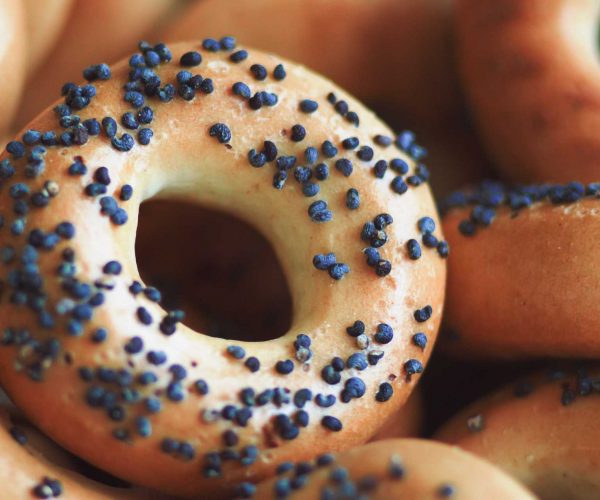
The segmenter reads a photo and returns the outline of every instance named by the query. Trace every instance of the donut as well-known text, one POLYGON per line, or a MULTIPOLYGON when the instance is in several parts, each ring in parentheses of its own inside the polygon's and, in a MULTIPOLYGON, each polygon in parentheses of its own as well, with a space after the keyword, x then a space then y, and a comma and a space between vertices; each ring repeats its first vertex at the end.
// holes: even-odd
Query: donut
POLYGON ((4 498, 26 498, 99 499, 159 498, 155 495, 143 496, 123 488, 111 487, 87 478, 68 469, 71 463, 58 448, 32 428, 25 426, 11 417, 7 408, 2 405, 0 413, 0 495, 4 498), (55 463, 56 458, 61 465, 55 463))
POLYGON ((28 47, 27 56, 27 72, 30 76, 41 61, 50 53, 67 21, 69 13, 72 8, 73 0, 45 0, 42 8, 40 8, 40 2, 36 0, 23 0, 26 16, 27 42, 28 47))
POLYGON ((318 456, 315 460, 281 464, 278 476, 260 485, 256 492, 256 498, 266 499, 275 498, 367 498, 375 500, 386 500, 392 498, 408 498, 429 499, 452 498, 468 500, 491 499, 534 499, 533 495, 500 470, 473 455, 455 447, 432 441, 413 439, 390 439, 384 441, 374 442, 336 455, 328 453, 318 456))
POLYGON ((477 128, 488 151, 504 174, 516 182, 593 182, 598 180, 597 164, 600 159, 600 143, 595 132, 600 122, 600 78, 597 67, 597 20, 600 13, 600 3, 593 0, 530 0, 459 0, 456 7, 458 59, 466 93, 470 102, 477 128))
MULTIPOLYGON (((0 231, 0 251, 6 262, 0 274, 5 289, 0 304, 0 382, 14 402, 36 426, 79 457, 127 481, 177 495, 227 495, 236 484, 254 482, 271 474, 279 461, 307 458, 323 451, 347 448, 367 441, 406 400, 428 360, 442 312, 447 250, 427 183, 428 169, 403 153, 403 144, 372 113, 328 80, 278 57, 236 47, 234 38, 172 45, 140 43, 138 52, 114 67, 94 66, 84 72, 93 83, 63 87, 64 99, 29 124, 19 140, 10 141, 2 158, 3 189, 0 198, 5 230, 0 231), (225 212, 252 224, 271 244, 288 282, 293 304, 290 330, 266 342, 236 341, 205 336, 184 325, 183 311, 162 309, 159 289, 139 278, 134 248, 140 203, 150 199, 178 200, 225 212), (340 101, 348 105, 349 113, 340 113, 340 101), (431 246, 420 246, 425 233, 431 246)), ((170 244, 187 245, 185 238, 170 244)))
POLYGON ((19 0, 0 0, 0 65, 3 69, 0 85, 0 130, 0 137, 7 133, 18 107, 25 75, 25 53, 26 49, 24 31, 24 17, 23 6, 19 0))
POLYGON ((456 355, 472 358, 582 357, 597 358, 600 354, 600 339, 596 333, 600 327, 598 320, 598 276, 595 271, 600 263, 594 247, 599 231, 594 229, 600 222, 599 186, 596 182, 586 185, 575 182, 564 185, 535 185, 512 188, 490 180, 464 192, 456 192, 442 203, 443 227, 451 248, 444 334, 442 346, 456 355))
POLYGON ((235 33, 241 41, 262 50, 276 50, 278 54, 309 66, 347 89, 375 109, 394 130, 413 130, 422 146, 417 149, 423 155, 427 149, 428 163, 434 171, 432 186, 437 196, 446 195, 465 184, 485 178, 487 165, 479 146, 474 140, 464 109, 457 71, 454 64, 453 17, 452 1, 446 0, 317 0, 240 0, 205 0, 193 3, 161 31, 161 37, 169 41, 187 40, 201 33, 214 36, 229 32, 235 33), (368 79, 358 75, 371 75, 368 79))
POLYGON ((600 425, 597 418, 600 407, 599 389, 600 385, 600 371, 594 367, 563 370, 548 370, 528 376, 517 382, 501 389, 466 408, 439 429, 434 438, 456 446, 490 461, 521 482, 542 499, 582 499, 597 498, 600 493, 600 479, 597 466, 600 462, 600 425))
MULTIPOLYGON (((172 7, 174 0, 154 0, 150 2, 142 0, 86 0, 74 2, 73 7, 53 49, 47 56, 37 63, 37 69, 29 78, 24 91, 24 98, 16 118, 17 129, 22 127, 53 101, 65 81, 78 81, 82 70, 90 64, 113 63, 126 55, 130 47, 147 34, 152 28, 172 7)), ((48 14, 44 13, 44 23, 48 14)), ((52 9, 58 8, 53 4, 52 9)))

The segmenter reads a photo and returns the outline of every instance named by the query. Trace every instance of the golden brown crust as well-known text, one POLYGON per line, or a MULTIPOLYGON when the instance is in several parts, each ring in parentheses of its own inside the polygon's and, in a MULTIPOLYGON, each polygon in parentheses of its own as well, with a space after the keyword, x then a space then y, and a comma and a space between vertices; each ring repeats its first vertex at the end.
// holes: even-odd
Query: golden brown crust
POLYGON ((511 215, 510 208, 501 208, 491 226, 479 229, 474 236, 465 236, 458 229, 460 221, 469 219, 470 209, 455 209, 444 217, 443 224, 451 249, 445 322, 452 334, 443 337, 443 346, 457 355, 467 357, 517 358, 530 357, 577 357, 594 358, 600 356, 599 317, 596 313, 598 305, 598 276, 596 270, 600 268, 600 258, 594 248, 599 243, 600 205, 596 198, 587 198, 572 204, 555 206, 545 201, 511 215))
POLYGON ((483 141, 501 169, 515 181, 565 182, 573 180, 589 182, 598 180, 597 165, 600 160, 600 144, 596 132, 600 124, 600 80, 598 71, 597 25, 600 3, 596 0, 462 0, 457 2, 458 57, 467 92, 483 141))
POLYGON ((23 6, 21 0, 0 0, 0 65, 3 69, 0 84, 0 136, 8 133, 14 116, 18 108, 25 76, 26 54, 25 19, 23 6))
POLYGON ((436 433, 435 438, 460 447, 495 464, 520 481, 543 499, 586 499, 598 497, 600 490, 600 478, 597 473, 600 462, 600 426, 598 419, 600 399, 596 389, 584 385, 595 380, 597 385, 599 370, 591 369, 578 379, 574 374, 574 370, 540 373, 526 378, 516 384, 512 384, 471 405, 454 417, 436 433), (577 394, 582 390, 589 395, 583 396, 577 394))
MULTIPOLYGON (((322 495, 324 491, 346 491, 353 489, 364 493, 372 500, 386 500, 392 498, 416 498, 424 500, 446 498, 461 500, 498 499, 534 499, 532 495, 515 481, 491 465, 460 449, 432 441, 409 439, 391 439, 368 444, 339 454, 331 465, 320 467, 309 474, 305 486, 291 493, 285 498, 330 498, 322 495), (368 482, 375 485, 372 489, 360 488, 368 482), (336 481, 334 477, 345 477, 349 479, 336 481), (393 477, 393 469, 400 477, 393 477), (346 473, 339 474, 340 469, 346 473)), ((261 484, 257 491, 257 498, 275 498, 276 478, 261 484)), ((293 479, 296 473, 292 472, 279 477, 293 479)))
MULTIPOLYGON (((215 92, 187 102, 178 97, 168 104, 147 100, 154 109, 154 136, 149 146, 136 145, 128 154, 115 151, 104 134, 82 146, 48 149, 43 176, 26 182, 38 189, 49 178, 60 184, 59 197, 48 208, 31 213, 29 226, 51 231, 60 221, 71 220, 76 224, 76 237, 68 243, 76 251, 78 278, 90 283, 102 277, 103 266, 113 258, 123 263, 122 275, 109 278, 115 284, 80 338, 64 334, 64 321, 57 316, 57 328, 43 331, 29 309, 1 303, 1 327, 19 325, 45 340, 60 329, 61 353, 43 372, 44 381, 36 382, 14 369, 15 354, 28 355, 29 350, 0 349, 0 378, 14 401, 37 425, 71 451, 118 476, 171 493, 193 495, 201 491, 212 494, 243 479, 256 480, 269 474, 280 460, 309 458, 323 449, 343 449, 366 441, 388 416, 402 405, 419 376, 408 377, 404 364, 411 359, 426 363, 437 332, 443 300, 445 264, 435 250, 424 250, 422 259, 411 261, 406 254, 405 241, 418 236, 417 219, 436 214, 427 185, 412 187, 400 197, 390 189, 391 171, 380 181, 370 171, 377 158, 406 157, 396 149, 377 147, 374 160, 362 162, 352 153, 339 152, 355 161, 353 176, 345 177, 331 165, 330 179, 322 183, 318 198, 328 200, 335 221, 318 225, 306 213, 313 199, 303 197, 293 178, 281 192, 272 187, 273 166, 254 169, 248 164, 247 153, 268 138, 276 142, 281 154, 302 154, 307 145, 319 147, 326 138, 339 145, 341 140, 353 134, 364 144, 372 144, 374 134, 391 132, 360 104, 330 82, 288 62, 286 81, 254 82, 249 73, 250 64, 260 63, 271 69, 283 60, 254 51, 242 65, 228 64, 228 53, 201 52, 205 61, 195 71, 214 80, 215 92), (153 196, 184 199, 229 212, 251 223, 269 239, 280 259, 292 292, 294 311, 291 331, 280 339, 263 343, 235 342, 261 361, 262 369, 254 374, 225 353, 230 341, 202 336, 181 325, 172 338, 159 334, 158 322, 166 313, 157 305, 128 291, 131 280, 139 277, 133 252, 138 203, 153 196), (223 419, 207 424, 202 417, 207 409, 221 409, 228 403, 241 407, 239 390, 250 385, 258 393, 268 388, 286 387, 291 395, 301 388, 339 397, 342 386, 326 384, 319 373, 335 354, 345 359, 358 349, 344 329, 360 318, 371 336, 380 322, 391 324, 396 333, 394 341, 382 347, 384 359, 363 373, 347 369, 342 376, 363 376, 368 389, 364 397, 328 408, 306 404, 310 424, 296 440, 284 441, 274 429, 273 416, 297 412, 292 404, 257 406, 245 428, 223 419), (159 381, 147 388, 135 383, 143 398, 153 393, 163 401, 163 412, 147 415, 142 402, 126 407, 127 419, 121 423, 109 420, 105 411, 85 404, 86 391, 92 386, 76 375, 80 367, 126 369, 136 377, 143 369, 157 373, 159 381), (112 180, 109 195, 129 181, 134 185, 134 198, 123 204, 130 216, 126 226, 114 226, 100 212, 98 202, 82 192, 99 165, 108 166, 112 180), (366 263, 360 234, 363 224, 382 212, 390 212, 396 221, 387 228, 390 243, 380 250, 392 263, 392 274, 380 279, 366 263), (256 445, 260 451, 257 463, 243 468, 238 461, 223 463, 221 479, 205 479, 201 471, 212 470, 206 452, 223 450, 223 433, 227 428, 239 434, 240 446, 256 445), (280 95, 278 106, 254 112, 229 89, 239 80, 280 95), (312 361, 284 377, 274 371, 275 362, 294 357, 293 341, 300 332, 311 335, 312 361), (339 282, 311 266, 313 255, 333 250, 352 272, 339 282), (176 404, 165 397, 169 366, 177 361, 187 369, 185 400, 176 404), (333 111, 325 96, 332 91, 345 99, 361 118, 358 128, 333 111), (196 450, 195 458, 185 461, 160 451, 163 438, 184 440, 196 450), (208 133, 216 122, 226 123, 233 133, 229 148, 208 133), (361 207, 353 212, 344 207, 345 192, 354 185, 361 191, 361 207), (149 416, 153 431, 149 438, 138 437, 133 421, 139 415, 149 416), (71 177, 65 172, 78 154, 89 168, 86 177, 71 177), (289 128, 297 122, 306 125, 307 139, 299 144, 289 140, 289 128), (389 380, 395 395, 384 405, 374 398, 380 384, 389 380), (319 424, 324 415, 340 417, 345 428, 335 433, 319 424), (319 111, 309 115, 298 110, 299 100, 309 97, 319 101, 319 111), (123 347, 132 336, 143 338, 144 351, 130 356, 123 347), (96 326, 108 329, 108 340, 95 346, 88 337, 96 326), (410 342, 411 334, 425 331, 430 342, 424 352, 410 342), (145 356, 151 350, 165 352, 169 361, 157 368, 145 356), (144 326, 135 313, 142 304, 155 320, 152 327, 144 326), (429 321, 417 323, 414 312, 430 304, 434 311, 429 321), (211 387, 207 396, 198 395, 192 383, 202 377, 211 387), (129 433, 124 443, 110 435, 119 428, 129 433)), ((113 68, 113 79, 97 84, 97 97, 79 114, 82 118, 112 116, 118 118, 131 107, 123 101, 122 87, 128 71, 126 61, 113 68)), ((45 254, 39 264, 51 309, 63 294, 56 272, 63 244, 45 254)), ((163 81, 173 82, 183 52, 200 49, 200 43, 173 46, 173 63, 157 69, 163 81)), ((28 126, 42 131, 55 127, 56 116, 49 110, 28 126)), ((0 196, 0 210, 9 216, 12 204, 5 189, 0 196)), ((19 252, 24 240, 17 238, 14 244, 19 252)), ((0 241, 5 246, 9 233, 3 232, 0 241)), ((406 158, 412 172, 415 164, 406 158)))
POLYGON ((391 415, 383 425, 373 437, 370 441, 380 441, 385 439, 400 438, 416 438, 420 437, 423 429, 423 396, 421 386, 418 386, 411 394, 404 406, 401 407, 396 414, 391 415))

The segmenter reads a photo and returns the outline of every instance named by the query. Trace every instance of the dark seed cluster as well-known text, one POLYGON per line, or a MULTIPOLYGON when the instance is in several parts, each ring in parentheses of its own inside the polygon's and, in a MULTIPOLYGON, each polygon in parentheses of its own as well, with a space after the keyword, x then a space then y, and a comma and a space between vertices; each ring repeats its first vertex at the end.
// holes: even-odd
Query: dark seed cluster
POLYGON ((490 226, 496 218, 499 209, 506 207, 511 211, 513 218, 521 211, 526 209, 537 203, 545 202, 555 205, 563 205, 575 203, 585 198, 598 198, 600 194, 600 183, 595 182, 587 185, 574 181, 564 185, 551 184, 519 186, 509 186, 497 181, 484 181, 470 191, 461 191, 455 192, 448 196, 440 205, 441 213, 445 214, 454 209, 470 207, 469 217, 459 222, 458 228, 461 234, 468 237, 473 236, 480 230, 490 226))
MULTIPOLYGON (((329 500, 359 498, 369 498, 386 482, 402 483, 410 477, 410 471, 407 471, 400 456, 394 453, 389 456, 387 469, 377 474, 368 474, 356 472, 354 467, 349 468, 338 463, 338 457, 328 453, 317 456, 313 461, 304 461, 295 463, 289 462, 282 463, 277 470, 277 478, 274 483, 272 493, 275 498, 287 498, 293 493, 299 493, 300 497, 304 488, 318 479, 314 477, 318 472, 319 476, 318 482, 320 486, 318 498, 329 500), (324 476, 324 480, 319 479, 324 476)), ((434 497, 445 498, 452 498, 458 489, 450 483, 446 482, 436 486, 432 492, 434 497)))
POLYGON ((364 224, 361 233, 361 239, 371 245, 363 250, 366 257, 367 265, 374 268, 375 273, 381 277, 385 277, 391 272, 392 268, 391 262, 385 259, 381 258, 379 249, 387 243, 388 237, 385 228, 393 223, 393 219, 391 214, 383 213, 378 215, 371 221, 364 224))

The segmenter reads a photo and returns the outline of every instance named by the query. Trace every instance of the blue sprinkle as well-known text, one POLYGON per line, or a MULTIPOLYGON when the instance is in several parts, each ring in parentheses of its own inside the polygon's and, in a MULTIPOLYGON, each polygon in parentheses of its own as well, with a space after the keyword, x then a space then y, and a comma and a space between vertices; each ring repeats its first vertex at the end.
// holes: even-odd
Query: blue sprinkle
POLYGON ((144 104, 145 100, 143 95, 139 92, 135 91, 127 91, 124 96, 124 100, 129 103, 136 108, 141 108, 144 104))
POLYGON ((41 141, 41 134, 39 131, 30 129, 23 134, 22 138, 23 142, 27 145, 33 145, 41 141))
POLYGON ((338 149, 333 145, 333 143, 328 140, 325 140, 321 146, 321 150, 323 154, 326 158, 331 158, 335 157, 338 153, 338 149))
POLYGON ((152 129, 148 128, 141 128, 138 132, 137 136, 138 142, 140 145, 144 145, 144 146, 149 144, 154 134, 152 129))
POLYGON ((417 260, 421 257, 422 253, 421 248, 418 242, 414 239, 409 239, 407 242, 407 248, 409 256, 409 258, 413 260, 417 260))
POLYGON ((426 348, 427 342, 427 337, 424 333, 420 332, 419 333, 415 333, 412 337, 412 341, 414 345, 422 349, 422 350, 426 348))
POLYGON ((280 81, 285 79, 286 77, 286 72, 284 66, 281 64, 277 64, 273 71, 273 75, 274 79, 280 81))
POLYGON ((329 168, 325 163, 321 163, 315 166, 315 178, 320 181, 326 180, 329 176, 329 168))
POLYGON ((221 50, 221 46, 220 42, 215 39, 211 38, 205 38, 202 43, 202 47, 206 50, 212 52, 217 52, 221 50))
POLYGON ((18 141, 10 141, 6 146, 6 151, 11 154, 15 158, 22 158, 25 154, 25 146, 22 142, 18 141))
POLYGON ((347 191, 346 196, 346 205, 348 209, 353 210, 359 208, 360 204, 360 198, 359 193, 355 188, 351 188, 347 191))
POLYGON ((152 428, 150 420, 144 416, 137 416, 135 422, 136 430, 141 437, 149 437, 152 433, 152 428))
POLYGON ((231 132, 228 126, 222 123, 216 123, 210 127, 209 132, 210 137, 216 137, 220 143, 228 143, 231 139, 231 132))
POLYGON ((106 134, 109 138, 113 138, 116 136, 117 128, 117 124, 115 120, 110 117, 106 117, 102 119, 102 126, 106 134))
POLYGON ((390 168, 401 175, 405 175, 408 172, 409 168, 408 164, 403 160, 398 158, 394 159, 392 159, 389 164, 390 168))
MULTIPOLYGON (((322 368, 321 375, 322 379, 327 383, 331 385, 334 385, 340 382, 341 378, 340 373, 335 370, 333 366, 327 365, 322 368)), ((342 367, 344 367, 344 364, 342 360, 342 367)))
POLYGON ((351 377, 346 381, 344 385, 344 389, 341 394, 341 398, 342 402, 347 403, 352 399, 356 399, 360 398, 364 395, 366 391, 366 387, 364 381, 358 377, 351 377))
POLYGON ((120 139, 115 136, 111 140, 111 145, 117 150, 121 152, 128 152, 134 147, 135 143, 133 137, 127 133, 123 133, 120 139))
POLYGON ((244 61, 248 56, 248 52, 245 50, 238 50, 230 55, 230 60, 235 63, 238 63, 244 61))
POLYGON ((156 365, 160 365, 166 362, 167 358, 166 354, 164 352, 160 351, 150 351, 147 355, 147 359, 151 364, 156 365))
POLYGON ((458 228, 461 234, 465 236, 471 236, 475 234, 476 231, 476 227, 474 223, 469 220, 464 220, 459 223, 459 224, 458 228))
POLYGON ((352 369, 356 369, 360 371, 366 369, 368 365, 366 356, 363 352, 359 352, 351 355, 348 359, 346 363, 347 368, 352 369))
POLYGON ((97 328, 92 334, 91 338, 92 342, 97 343, 101 343, 105 341, 108 335, 108 333, 106 329, 102 328, 97 328))
POLYGON ((273 179, 273 186, 274 188, 279 190, 283 189, 284 186, 288 176, 286 171, 279 171, 274 174, 273 179))
POLYGON ((315 398, 315 403, 320 407, 326 408, 334 405, 336 401, 336 397, 333 395, 329 395, 317 394, 315 398))
POLYGON ((380 323, 377 327, 377 331, 374 336, 376 341, 381 344, 387 344, 392 341, 394 334, 392 327, 389 325, 384 323, 380 323))
POLYGON ((180 59, 180 65, 186 67, 192 67, 200 65, 202 61, 202 58, 201 54, 195 51, 191 51, 183 54, 180 59))
POLYGON ((429 217, 424 217, 418 220, 417 226, 419 230, 422 234, 432 233, 434 232, 436 227, 435 223, 433 219, 429 217))
POLYGON ((306 136, 306 130, 302 125, 298 124, 295 125, 291 127, 291 135, 290 137, 292 141, 297 142, 301 142, 306 136))
POLYGON ((306 161, 308 165, 312 165, 317 161, 318 157, 318 151, 316 148, 312 147, 308 147, 305 149, 304 156, 306 161))
POLYGON ((407 381, 411 379, 412 375, 422 373, 423 369, 422 363, 414 359, 410 359, 404 363, 404 369, 407 375, 407 381))
POLYGON ((307 197, 311 197, 315 196, 319 193, 320 189, 319 185, 317 183, 309 182, 305 182, 302 187, 302 191, 305 196, 307 197))
POLYGON ((255 79, 261 81, 266 79, 267 77, 267 72, 266 68, 262 65, 258 64, 255 64, 251 65, 250 70, 253 75, 255 79))
POLYGON ((319 200, 314 202, 309 206, 308 211, 309 217, 315 222, 327 222, 332 220, 333 216, 332 212, 327 209, 327 203, 321 200, 319 200))
POLYGON ((242 347, 234 345, 229 345, 226 350, 229 355, 236 359, 243 359, 246 355, 245 351, 242 347))
POLYGON ((103 268, 103 272, 106 274, 117 275, 121 274, 122 268, 121 264, 117 261, 112 260, 106 263, 103 268))
POLYGON ((142 351, 144 346, 143 340, 139 337, 135 336, 128 340, 124 348, 125 352, 129 354, 136 354, 142 351))
POLYGON ((367 247, 364 251, 365 254, 367 258, 367 264, 371 267, 375 267, 380 260, 381 260, 379 252, 377 249, 371 247, 367 247))
POLYGON ((385 402, 389 400, 393 395, 393 389, 392 385, 387 382, 384 382, 380 384, 378 391, 375 396, 376 401, 381 402, 385 402))
POLYGON ((301 101, 299 106, 301 111, 305 113, 310 113, 308 114, 315 112, 318 108, 318 104, 315 100, 305 99, 301 101))
POLYGON ((275 366, 275 370, 279 373, 285 375, 289 374, 290 373, 294 370, 294 365, 292 361, 288 359, 286 360, 278 361, 275 366))
POLYGON ((312 171, 309 167, 301 166, 297 166, 294 170, 294 177, 298 182, 303 184, 304 183, 308 181, 312 176, 312 171))
POLYGON ((433 311, 432 307, 429 304, 421 309, 416 310, 414 313, 414 317, 416 321, 420 323, 425 322, 430 319, 431 316, 433 311))
POLYGON ((132 198, 133 192, 133 188, 132 186, 128 184, 124 184, 121 189, 119 197, 121 201, 127 201, 132 198))
POLYGON ((236 41, 235 37, 230 36, 226 36, 221 38, 220 42, 221 46, 221 49, 225 51, 233 50, 234 49, 236 45, 236 41))
POLYGON ((209 387, 206 381, 202 379, 201 379, 194 381, 194 386, 198 394, 202 395, 206 395, 209 391, 209 387))
POLYGON ((327 254, 318 254, 313 257, 313 264, 317 269, 322 270, 326 270, 330 267, 336 263, 336 257, 334 253, 329 253, 327 254))
POLYGON ((247 359, 244 364, 252 373, 257 372, 260 368, 260 362, 257 358, 252 356, 247 359))
POLYGON ((342 422, 338 419, 332 416, 327 415, 322 418, 321 423, 324 427, 332 431, 337 432, 341 431, 343 428, 342 422))
POLYGON ((440 241, 437 246, 437 250, 439 255, 443 258, 447 258, 449 255, 450 250, 449 248, 449 244, 445 241, 440 241))
POLYGON ((128 216, 125 210, 121 208, 120 208, 116 210, 114 214, 110 216, 112 222, 116 225, 123 225, 127 222, 128 218, 128 216))
POLYGON ((167 387, 166 395, 168 399, 174 402, 178 402, 182 401, 185 397, 185 393, 182 385, 178 382, 171 382, 167 387))
POLYGON ((72 223, 68 222, 63 222, 58 225, 56 229, 56 233, 62 238, 67 239, 72 239, 75 235, 75 227, 72 223))
POLYGON ((336 169, 342 173, 345 177, 349 177, 352 174, 353 170, 353 166, 351 161, 345 158, 341 158, 336 161, 335 165, 336 169))
POLYGON ((333 279, 337 280, 341 280, 344 276, 344 275, 349 273, 350 269, 348 265, 341 263, 336 263, 328 269, 329 274, 333 279))
POLYGON ((245 99, 248 99, 252 96, 250 87, 246 84, 242 82, 237 82, 233 84, 232 89, 233 93, 245 99))
POLYGON ((391 271, 392 267, 391 262, 387 261, 389 260, 382 259, 377 262, 377 263, 375 267, 375 271, 378 276, 380 277, 384 277, 388 275, 391 271))
POLYGON ((357 153, 357 157, 361 160, 365 162, 371 161, 374 157, 374 153, 373 149, 369 146, 362 146, 357 153))
POLYGON ((261 152, 257 152, 255 149, 251 149, 248 153, 248 159, 251 165, 256 168, 259 168, 264 166, 266 162, 266 156, 265 154, 261 152))
POLYGON ((392 180, 391 185, 391 187, 394 192, 401 195, 405 193, 408 189, 408 185, 406 184, 401 176, 397 176, 392 180))

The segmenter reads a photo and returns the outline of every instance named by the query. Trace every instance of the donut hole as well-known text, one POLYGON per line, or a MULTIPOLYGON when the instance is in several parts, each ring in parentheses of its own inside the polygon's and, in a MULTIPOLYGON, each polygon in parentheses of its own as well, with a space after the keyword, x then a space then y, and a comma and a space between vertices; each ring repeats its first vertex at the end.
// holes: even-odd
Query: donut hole
POLYGON ((181 309, 186 312, 185 324, 194 330, 213 337, 249 341, 264 341, 282 337, 290 328, 292 312, 292 299, 283 271, 272 247, 264 237, 248 224, 233 216, 184 201, 149 200, 141 204, 136 239, 136 259, 140 274, 146 285, 156 286, 162 293, 162 306, 166 309, 181 309))

